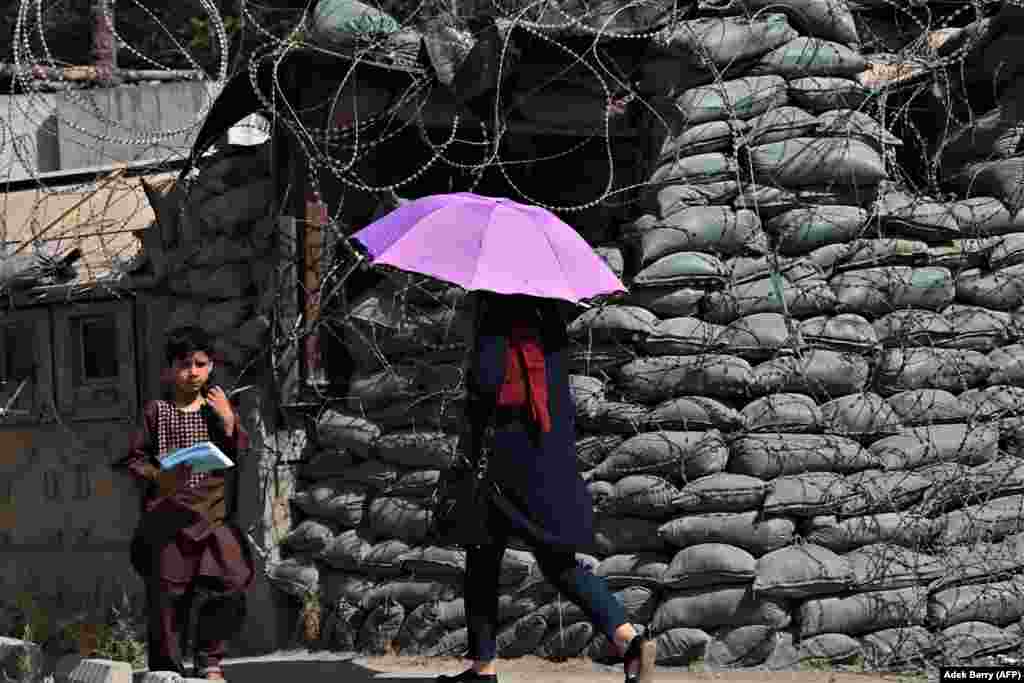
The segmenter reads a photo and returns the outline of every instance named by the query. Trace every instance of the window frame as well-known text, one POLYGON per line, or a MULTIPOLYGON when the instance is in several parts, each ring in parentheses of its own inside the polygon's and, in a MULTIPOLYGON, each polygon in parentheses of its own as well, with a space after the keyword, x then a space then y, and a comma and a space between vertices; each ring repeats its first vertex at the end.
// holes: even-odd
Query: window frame
MULTIPOLYGON (((54 409, 53 360, 51 350, 51 335, 52 325, 48 308, 7 310, 0 319, 0 375, 7 375, 8 328, 19 329, 23 324, 31 329, 30 339, 22 341, 17 339, 16 332, 14 338, 20 343, 30 343, 33 352, 34 380, 27 384, 25 390, 31 392, 32 400, 27 406, 28 414, 21 414, 14 412, 8 415, 0 415, 0 426, 41 424, 51 421, 54 409)), ((5 395, 0 398, 0 408, 4 408, 9 397, 5 395)), ((26 408, 18 408, 19 401, 12 405, 12 410, 26 408)))

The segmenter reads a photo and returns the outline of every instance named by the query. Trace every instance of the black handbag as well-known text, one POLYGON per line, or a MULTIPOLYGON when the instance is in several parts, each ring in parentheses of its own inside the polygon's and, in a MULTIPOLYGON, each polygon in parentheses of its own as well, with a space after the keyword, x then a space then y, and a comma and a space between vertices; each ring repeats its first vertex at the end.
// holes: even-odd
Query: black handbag
MULTIPOLYGON (((434 497, 430 534, 433 544, 441 546, 453 546, 485 545, 492 542, 489 526, 491 505, 497 495, 497 487, 488 475, 488 448, 482 444, 475 453, 466 453, 468 449, 460 447, 455 457, 456 462, 450 469, 442 471, 434 497)), ((493 437, 493 428, 487 428, 483 440, 488 445, 493 437)))

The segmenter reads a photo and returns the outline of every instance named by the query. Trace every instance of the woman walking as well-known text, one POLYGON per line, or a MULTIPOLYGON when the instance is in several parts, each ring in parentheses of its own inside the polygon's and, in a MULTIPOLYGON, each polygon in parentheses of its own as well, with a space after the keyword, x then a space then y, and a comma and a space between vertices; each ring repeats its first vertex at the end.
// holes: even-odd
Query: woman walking
POLYGON ((465 599, 471 668, 455 676, 438 676, 437 682, 474 681, 498 682, 495 664, 498 621, 498 584, 501 562, 509 537, 517 536, 530 544, 544 576, 566 597, 578 605, 617 648, 623 659, 627 683, 651 683, 655 660, 655 641, 639 636, 604 581, 576 562, 575 552, 592 547, 594 539, 592 499, 578 473, 575 460, 574 410, 568 382, 567 355, 568 342, 564 322, 554 301, 523 296, 509 296, 481 292, 477 295, 476 336, 468 382, 467 410, 470 454, 479 455, 487 424, 495 428, 487 463, 488 477, 501 488, 487 514, 488 544, 467 547, 465 599))

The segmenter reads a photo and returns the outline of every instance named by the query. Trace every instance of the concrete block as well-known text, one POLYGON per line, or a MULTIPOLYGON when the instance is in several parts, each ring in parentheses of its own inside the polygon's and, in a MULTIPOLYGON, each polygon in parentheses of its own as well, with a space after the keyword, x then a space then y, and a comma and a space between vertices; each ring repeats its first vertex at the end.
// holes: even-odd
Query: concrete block
POLYGON ((137 683, 197 683, 201 681, 205 683, 205 679, 189 677, 183 677, 175 672, 167 671, 146 671, 137 683))
POLYGON ((133 671, 130 663, 99 659, 85 659, 80 662, 68 676, 69 683, 133 683, 133 671))

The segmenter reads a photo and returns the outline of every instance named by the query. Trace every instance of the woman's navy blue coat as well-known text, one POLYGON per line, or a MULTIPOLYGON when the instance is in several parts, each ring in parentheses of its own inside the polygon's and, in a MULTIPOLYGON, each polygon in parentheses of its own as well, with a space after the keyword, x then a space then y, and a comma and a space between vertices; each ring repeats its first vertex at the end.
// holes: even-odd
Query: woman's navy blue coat
MULTIPOLYGON (((575 413, 568 382, 568 342, 563 325, 548 325, 543 338, 552 430, 545 433, 521 421, 498 420, 488 467, 492 477, 513 509, 503 509, 515 533, 530 543, 577 551, 590 550, 595 542, 592 498, 577 470, 575 454, 575 413)), ((470 380, 469 417, 477 429, 488 420, 496 405, 497 395, 504 378, 509 317, 494 308, 479 319, 475 354, 470 380)))

